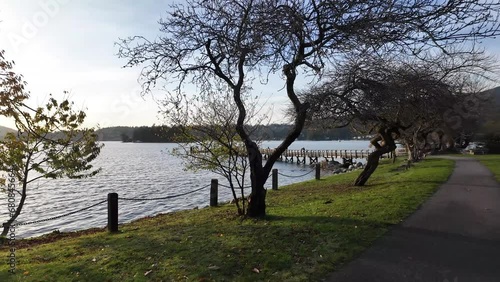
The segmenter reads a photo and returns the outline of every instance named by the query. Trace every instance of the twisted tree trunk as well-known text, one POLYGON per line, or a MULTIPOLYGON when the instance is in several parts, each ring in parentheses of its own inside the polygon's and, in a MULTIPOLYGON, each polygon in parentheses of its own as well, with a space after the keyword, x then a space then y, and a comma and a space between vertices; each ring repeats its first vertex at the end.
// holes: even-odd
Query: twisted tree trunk
POLYGON ((302 57, 298 56, 295 63, 284 66, 283 71, 286 77, 286 86, 287 94, 295 109, 296 115, 293 129, 288 134, 284 141, 278 146, 267 160, 264 167, 262 163, 262 155, 256 143, 252 141, 243 129, 243 120, 238 120, 237 131, 245 142, 247 151, 249 155, 250 169, 250 174, 252 185, 252 192, 249 199, 247 214, 250 217, 262 217, 266 215, 266 206, 265 202, 266 192, 264 185, 268 178, 274 164, 291 143, 297 139, 303 129, 306 118, 306 114, 309 107, 309 103, 301 103, 294 90, 294 83, 296 76, 295 68, 297 64, 301 63, 302 57))
POLYGON ((355 182, 355 186, 364 186, 379 164, 380 157, 384 154, 394 151, 396 147, 392 133, 398 133, 397 128, 389 128, 383 127, 378 131, 378 135, 369 142, 375 147, 375 151, 370 154, 367 159, 367 164, 362 172, 358 177, 355 182), (383 141, 380 143, 378 142, 383 141))
POLYGON ((262 217, 266 215, 266 207, 265 200, 267 191, 263 188, 268 176, 265 172, 262 165, 262 156, 260 152, 256 143, 252 141, 249 141, 246 146, 249 154, 250 172, 251 183, 252 187, 252 191, 249 197, 248 207, 247 214, 250 217, 262 217))
POLYGON ((19 204, 18 204, 14 213, 8 221, 2 224, 3 225, 3 229, 1 235, 0 233, 0 238, 5 238, 10 230, 11 226, 20 214, 22 210, 27 196, 26 192, 27 184, 27 177, 24 177, 22 184, 22 188, 21 197, 19 204))

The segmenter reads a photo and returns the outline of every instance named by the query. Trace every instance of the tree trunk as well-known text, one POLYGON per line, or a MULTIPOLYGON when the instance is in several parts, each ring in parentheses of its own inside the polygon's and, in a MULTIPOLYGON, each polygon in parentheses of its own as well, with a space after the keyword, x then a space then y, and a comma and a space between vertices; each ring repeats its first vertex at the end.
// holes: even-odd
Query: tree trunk
MULTIPOLYGON (((237 198, 236 192, 234 186, 230 180, 230 187, 233 197, 236 206, 238 211, 238 215, 243 215, 243 211, 240 206, 238 196, 237 198)), ((242 199, 243 201, 243 205, 244 203, 244 199, 242 199)))
POLYGON ((369 155, 367 159, 367 164, 362 172, 358 177, 355 182, 355 186, 364 186, 367 181, 378 166, 380 157, 383 155, 382 150, 376 150, 369 155))
POLYGON ((252 185, 252 191, 249 198, 247 213, 248 217, 262 217, 266 215, 266 207, 265 200, 267 191, 263 188, 268 176, 262 166, 262 156, 255 142, 247 142, 247 151, 249 152, 250 174, 251 181, 252 185))
POLYGON ((364 186, 365 184, 378 166, 380 158, 382 155, 390 152, 395 150, 396 146, 393 138, 391 133, 396 133, 398 132, 396 128, 391 128, 389 129, 385 128, 381 128, 378 135, 370 141, 372 145, 377 149, 369 155, 367 159, 367 164, 362 172, 358 177, 355 182, 354 186, 364 186), (382 141, 383 146, 379 145, 379 141, 382 141))
POLYGON ((266 192, 267 192, 264 188, 262 184, 260 187, 256 187, 255 191, 253 186, 252 188, 252 192, 249 198, 247 213, 248 216, 253 218, 260 217, 264 217, 266 214, 266 205, 265 201, 266 197, 266 192))
POLYGON ((21 199, 18 205, 14 214, 7 222, 3 224, 3 230, 1 234, 0 233, 0 238, 8 236, 7 235, 11 225, 17 218, 21 212, 25 202, 26 196, 26 183, 23 183, 23 187, 21 199))
POLYGON ((417 155, 416 146, 414 145, 412 146, 408 143, 407 142, 406 149, 408 156, 407 160, 413 162, 417 161, 417 155))
POLYGON ((265 165, 262 164, 262 156, 255 142, 251 141, 249 136, 244 129, 243 124, 245 113, 244 106, 240 98, 240 89, 235 89, 235 100, 239 106, 240 110, 240 115, 238 120, 236 129, 242 139, 245 143, 247 151, 249 155, 250 169, 250 174, 252 186, 252 192, 249 197, 247 213, 248 217, 262 217, 266 215, 266 206, 265 202, 266 192, 264 185, 268 178, 274 164, 291 143, 297 139, 301 132, 305 123, 306 115, 309 104, 300 102, 294 90, 294 83, 296 76, 296 66, 303 63, 301 57, 302 56, 298 56, 293 63, 283 66, 283 72, 286 77, 286 86, 287 94, 295 109, 296 115, 293 129, 289 133, 283 142, 278 146, 267 160, 265 165))

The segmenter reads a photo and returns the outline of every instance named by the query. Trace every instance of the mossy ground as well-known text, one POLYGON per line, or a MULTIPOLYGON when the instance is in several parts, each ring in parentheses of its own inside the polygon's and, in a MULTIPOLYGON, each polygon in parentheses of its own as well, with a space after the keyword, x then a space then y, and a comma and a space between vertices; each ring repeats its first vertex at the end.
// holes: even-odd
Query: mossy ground
MULTIPOLYGON (((165 214, 121 225, 119 234, 109 234, 102 229, 67 235, 47 236, 41 239, 18 241, 16 275, 8 274, 7 259, 0 267, 0 281, 318 281, 357 255, 388 230, 391 226, 400 222, 413 212, 448 178, 453 168, 453 162, 449 160, 429 159, 416 164, 410 170, 399 170, 399 164, 382 164, 365 187, 355 187, 351 185, 359 172, 332 176, 318 181, 314 180, 284 187, 276 191, 267 191, 267 218, 256 220, 237 217, 235 207, 230 205, 165 214)), ((1 257, 7 258, 8 250, 4 247, 0 252, 1 257)))

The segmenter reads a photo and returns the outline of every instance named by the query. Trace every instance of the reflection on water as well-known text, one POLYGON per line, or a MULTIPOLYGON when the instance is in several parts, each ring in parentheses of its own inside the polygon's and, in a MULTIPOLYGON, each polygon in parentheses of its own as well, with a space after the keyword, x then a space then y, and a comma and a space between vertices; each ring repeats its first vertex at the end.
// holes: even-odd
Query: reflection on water
MULTIPOLYGON (((105 146, 95 162, 95 167, 102 167, 102 172, 92 178, 77 180, 68 179, 46 180, 42 179, 28 187, 28 193, 25 205, 21 214, 18 218, 18 222, 28 222, 53 217, 83 208, 106 199, 108 193, 115 192, 124 198, 144 198, 163 197, 188 192, 205 186, 208 188, 183 197, 154 201, 119 201, 119 223, 128 222, 142 217, 179 210, 207 206, 209 202, 209 185, 212 178, 218 178, 220 183, 225 183, 222 176, 204 171, 197 172, 185 171, 181 160, 169 154, 176 144, 161 144, 104 142, 105 146)), ((62 218, 18 227, 16 234, 19 238, 36 236, 56 230, 67 231, 106 226, 107 222, 106 202, 91 209, 62 218)), ((367 141, 297 141, 289 149, 305 148, 309 150, 316 149, 367 149, 367 141)), ((282 173, 289 175, 302 175, 312 170, 309 166, 292 164, 276 163, 275 167, 282 173)), ((8 218, 6 193, 0 195, 0 221, 5 222, 8 218)), ((296 178, 279 178, 279 186, 314 178, 314 172, 305 176, 296 178)), ((232 198, 229 189, 219 188, 219 201, 228 201, 232 198)), ((273 148, 278 145, 279 141, 266 141, 261 146, 273 148)), ((268 181, 265 186, 270 188, 272 181, 268 181)))

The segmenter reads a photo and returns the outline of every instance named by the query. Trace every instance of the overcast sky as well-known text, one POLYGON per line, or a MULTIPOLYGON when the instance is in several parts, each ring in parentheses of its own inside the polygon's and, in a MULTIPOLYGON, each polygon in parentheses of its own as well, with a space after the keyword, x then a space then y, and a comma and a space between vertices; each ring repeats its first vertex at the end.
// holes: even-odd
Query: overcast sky
MULTIPOLYGON (((70 97, 78 107, 87 111, 87 125, 94 126, 98 124, 102 127, 121 125, 139 126, 162 123, 157 116, 158 107, 151 97, 141 98, 139 85, 137 80, 140 69, 121 68, 127 61, 116 57, 117 47, 113 44, 120 38, 135 35, 142 35, 152 39, 159 34, 157 21, 164 15, 170 1, 150 0, 84 0, 80 1, 60 0, 0 0, 0 49, 5 49, 7 59, 16 61, 15 71, 24 76, 32 96, 30 103, 35 106, 45 103, 50 92, 57 98, 61 98, 63 90, 70 91, 70 97)), ((280 122, 283 105, 287 102, 285 96, 280 89, 283 85, 276 84, 259 91, 255 94, 264 96, 268 105, 274 108, 274 121, 280 122)), ((500 39, 493 39, 486 42, 486 47, 491 53, 500 54, 500 39)), ((0 125, 13 126, 8 121, 0 117, 0 125)), ((161 98, 161 93, 157 93, 156 98, 161 98)))

